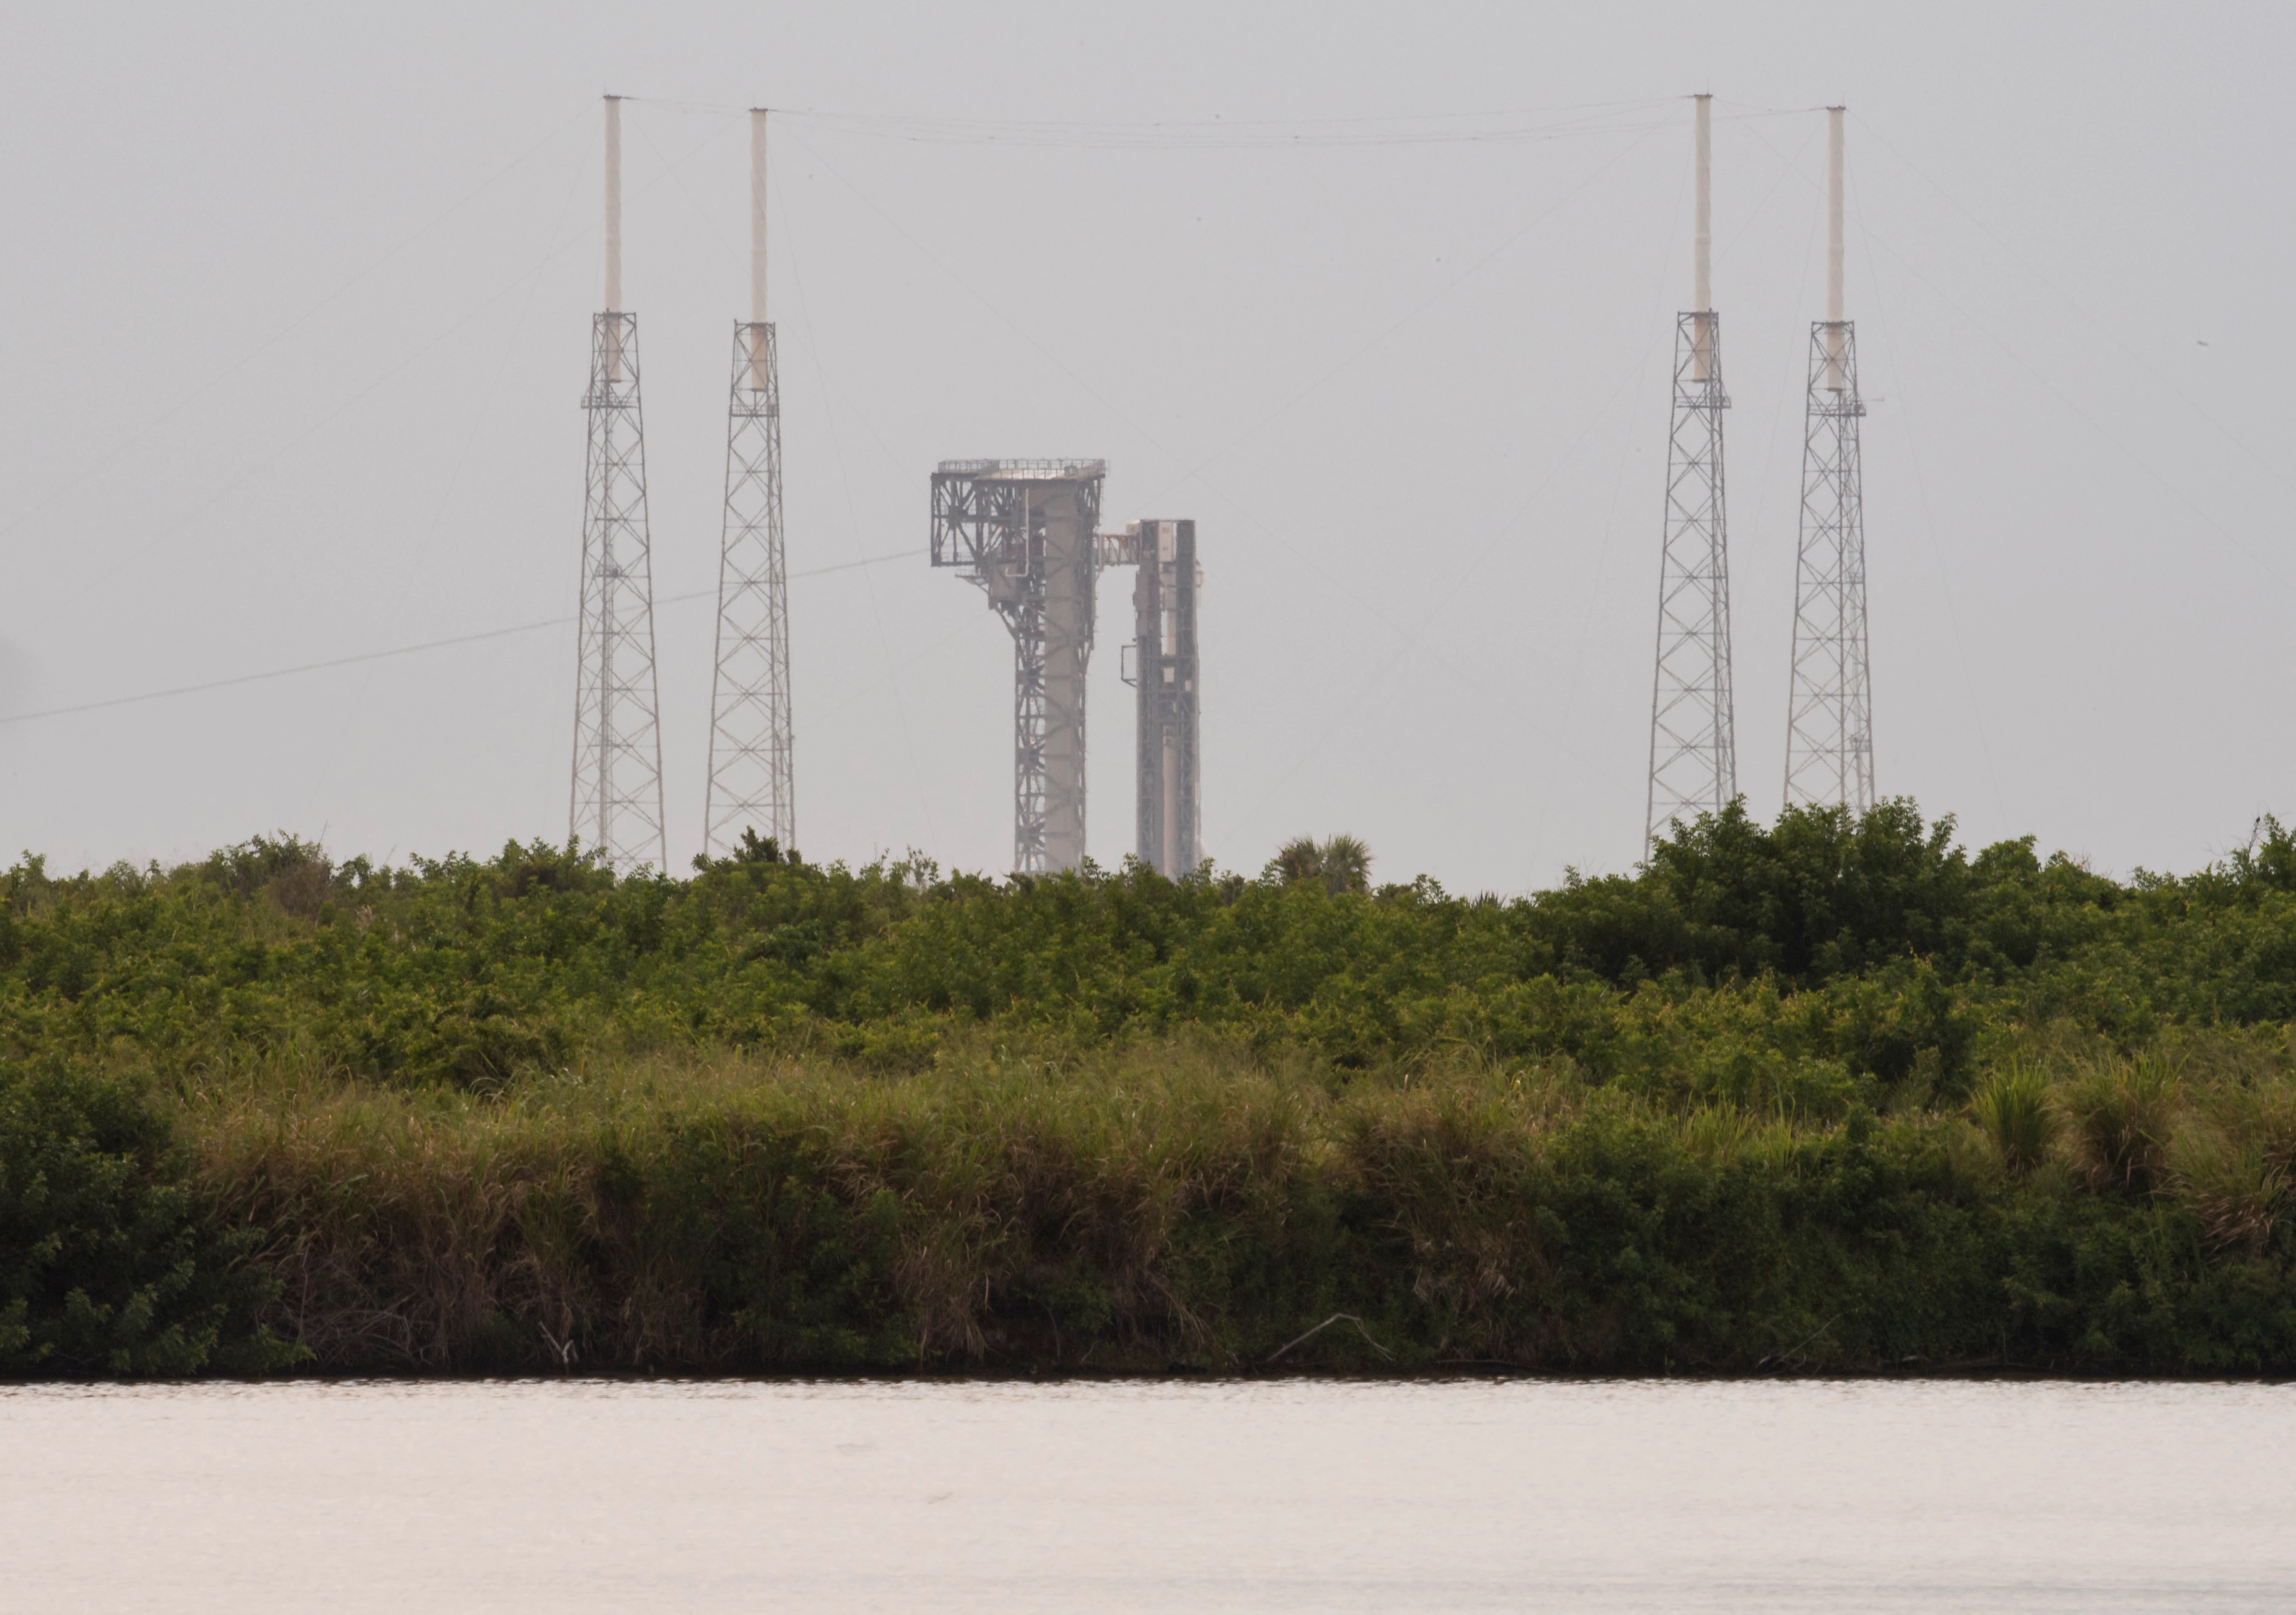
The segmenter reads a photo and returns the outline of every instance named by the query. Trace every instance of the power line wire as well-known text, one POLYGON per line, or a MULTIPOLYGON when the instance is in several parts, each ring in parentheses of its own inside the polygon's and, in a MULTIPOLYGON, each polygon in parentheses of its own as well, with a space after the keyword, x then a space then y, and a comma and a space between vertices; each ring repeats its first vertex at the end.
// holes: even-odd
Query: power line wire
MULTIPOLYGON (((499 639, 574 624, 579 619, 570 614, 450 637, 94 701, 0 717, 0 726, 159 701, 499 639)), ((914 548, 790 574, 792 580, 914 558, 914 548)), ((665 605, 716 598, 716 587, 668 596, 657 603, 665 605)))
MULTIPOLYGON (((1639 132, 1669 126, 1670 118, 1649 116, 1683 99, 1672 96, 1531 109, 1379 114, 1317 119, 1180 119, 1138 120, 1029 120, 856 112, 831 109, 772 108, 774 117, 827 132, 921 143, 1099 150, 1283 150, 1534 142, 1639 132)), ((661 99, 650 104, 695 115, 731 118, 744 116, 748 108, 661 99)), ((1799 115, 1812 109, 1751 108, 1717 121, 1740 121, 1799 115)))
POLYGON ((1919 168, 1865 117, 1853 112, 1863 132, 1869 134, 1908 170, 1939 193, 1965 218, 2080 318, 2087 331, 2103 335, 2126 356, 2144 367, 2154 381, 2192 409, 2196 415, 2256 463, 2259 467, 2286 488, 2296 490, 2296 482, 2185 392, 2119 333, 2116 321, 2096 317, 2038 266, 1992 229, 1950 191, 1919 168))
MULTIPOLYGON (((549 266, 548 260, 537 265, 492 378, 465 430, 463 442, 410 562, 403 574, 398 594, 382 620, 397 620, 417 578, 425 565, 443 521, 488 416, 549 266)), ((562 234, 586 165, 575 165, 561 208, 545 239, 555 239, 562 234)), ((340 726, 332 731, 332 741, 316 777, 322 786, 331 775, 348 736, 340 726)))
MULTIPOLYGON (((821 419, 829 438, 847 512, 849 538, 857 545, 861 529, 840 434, 835 426, 835 403, 830 397, 827 373, 811 317, 812 304, 802 277, 801 259, 784 188, 774 184, 775 160, 770 145, 767 155, 769 195, 777 200, 783 255, 788 264, 804 335, 803 349, 823 382, 821 419)), ((930 827, 939 827, 939 816, 936 794, 927 788, 917 757, 915 741, 902 682, 895 679, 892 687, 895 713, 900 730, 911 788, 930 827)), ((880 645, 880 667, 892 661, 892 649, 873 579, 865 579, 871 618, 880 645)), ((822 714, 824 718, 848 703, 841 702, 822 714)), ((863 418, 864 427, 875 436, 875 429, 863 418)))
MULTIPOLYGON (((1222 447, 1164 481, 1162 488, 1177 488, 1193 482, 1286 551, 1304 567, 1406 644, 1414 635, 1374 601, 1367 598, 1204 474, 1210 465, 1316 391, 1495 260, 1635 151, 1660 124, 1652 124, 1575 187, 1460 274, 1222 447)), ((1073 384, 1150 446, 1177 463, 1183 463, 1181 455, 1119 406, 1101 392, 1049 348, 876 203, 800 135, 791 134, 816 161, 894 232, 1073 384)), ((1464 682, 1472 682, 1438 650, 1429 650, 1428 657, 1464 682)))

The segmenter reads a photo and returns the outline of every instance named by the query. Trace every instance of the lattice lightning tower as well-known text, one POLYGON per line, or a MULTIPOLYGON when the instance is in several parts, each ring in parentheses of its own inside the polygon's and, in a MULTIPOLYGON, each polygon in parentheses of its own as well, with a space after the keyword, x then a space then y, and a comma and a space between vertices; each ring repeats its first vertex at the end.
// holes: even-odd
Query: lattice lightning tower
POLYGON ((734 327, 725 504, 704 840, 706 852, 724 857, 739 847, 744 829, 756 829, 790 849, 794 835, 793 756, 783 520, 782 463, 775 332, 767 319, 766 111, 751 112, 751 319, 734 327))
POLYGON ((1678 315, 1656 652, 1645 848, 1676 818, 1720 810, 1736 797, 1722 411, 1729 407, 1720 365, 1718 321, 1710 295, 1710 96, 1696 96, 1694 308, 1678 315))
POLYGON ((598 850, 616 870, 666 866, 644 458, 636 316, 620 308, 619 97, 605 102, 605 307, 595 317, 589 387, 584 400, 588 422, 576 724, 569 836, 598 850))
POLYGON ((1865 408, 1858 389, 1853 324, 1843 317, 1843 108, 1830 108, 1828 317, 1812 325, 1784 797, 1786 804, 1844 805, 1861 814, 1874 804, 1874 791, 1859 425, 1865 408))

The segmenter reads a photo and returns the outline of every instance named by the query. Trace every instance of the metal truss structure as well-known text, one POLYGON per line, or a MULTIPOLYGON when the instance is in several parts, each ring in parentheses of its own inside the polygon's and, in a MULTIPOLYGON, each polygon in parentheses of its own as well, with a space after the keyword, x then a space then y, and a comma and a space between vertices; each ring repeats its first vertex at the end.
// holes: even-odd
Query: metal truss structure
POLYGON ((783 521, 782 463, 775 332, 769 323, 741 323, 734 332, 704 839, 704 852, 723 857, 738 848, 744 829, 755 829, 789 849, 794 836, 793 753, 783 521))
POLYGON ((985 593, 1013 634, 1015 655, 1014 870, 1031 873, 1078 868, 1086 855, 1086 668, 1094 638, 1097 565, 1096 525, 1105 464, 1101 461, 979 460, 944 462, 931 479, 931 560, 934 566, 959 569, 985 593))
POLYGON ((594 316, 590 384, 584 401, 588 422, 576 724, 569 836, 600 851, 616 870, 666 866, 644 437, 636 315, 610 311, 594 316))
POLYGON ((1854 323, 1837 319, 1812 324, 1784 796, 1786 804, 1844 805, 1862 815, 1874 801, 1859 421, 1866 410, 1858 389, 1854 323))
POLYGON ((1645 848, 1675 819, 1722 810, 1737 796, 1726 512, 1723 412, 1730 405, 1720 375, 1718 315, 1710 311, 1679 314, 1669 447, 1653 695, 1645 848))
POLYGON ((1169 880, 1194 870, 1201 857, 1199 748, 1199 671, 1196 601, 1201 576, 1196 560, 1193 521, 1136 521, 1123 534, 1103 541, 1103 564, 1134 564, 1137 569, 1134 594, 1136 636, 1127 648, 1125 676, 1137 691, 1136 856, 1169 880))

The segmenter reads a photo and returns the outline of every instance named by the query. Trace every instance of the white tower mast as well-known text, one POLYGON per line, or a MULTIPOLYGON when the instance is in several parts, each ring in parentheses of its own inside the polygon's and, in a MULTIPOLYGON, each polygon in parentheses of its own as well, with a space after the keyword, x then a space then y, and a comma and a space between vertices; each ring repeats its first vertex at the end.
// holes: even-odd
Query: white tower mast
POLYGON ((1833 107, 1829 118, 1827 316, 1812 326, 1784 799, 1788 805, 1845 806, 1861 815, 1875 801, 1862 499, 1861 399, 1858 391, 1854 324, 1844 317, 1843 108, 1833 107))
POLYGON ((728 857, 745 848, 744 832, 768 837, 783 855, 791 851, 794 831, 793 762, 775 332, 767 316, 767 112, 762 108, 751 111, 750 318, 734 328, 704 841, 708 855, 728 857))
POLYGON ((1695 97, 1695 197, 1693 308, 1678 316, 1663 535, 1645 839, 1646 848, 1675 819, 1722 811, 1736 796, 1722 410, 1730 403, 1722 383, 1718 324, 1711 297, 1710 95, 1695 97))
POLYGON ((621 307, 620 98, 605 101, 604 309, 594 317, 590 381, 584 403, 588 420, 575 747, 570 809, 570 839, 593 848, 619 872, 668 864, 663 824, 647 501, 636 316, 621 307))

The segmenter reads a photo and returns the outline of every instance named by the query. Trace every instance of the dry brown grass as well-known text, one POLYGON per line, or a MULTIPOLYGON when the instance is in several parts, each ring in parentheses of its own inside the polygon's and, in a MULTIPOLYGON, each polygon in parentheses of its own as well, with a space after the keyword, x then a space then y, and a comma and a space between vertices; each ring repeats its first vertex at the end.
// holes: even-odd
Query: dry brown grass
MULTIPOLYGON (((2190 1208, 2211 1246, 2261 1257, 2296 1207, 2296 1027, 2172 1027, 2133 1053, 2099 1036, 2056 1025, 2027 1031, 2014 1045, 2030 1093, 2023 1099, 2055 1119, 2042 1123, 2039 1154, 2030 1138, 2003 1152, 2027 1164, 2049 1156, 2091 1191, 2172 1198, 2190 1208)), ((1980 1121, 2000 1137, 1987 1105, 2004 1078, 1997 1075, 1972 1107, 1980 1121)))
POLYGON ((925 1353, 982 1354, 996 1304, 1068 1263, 1089 1267, 1118 1316, 1188 1326, 1166 1276, 1173 1230, 1188 1213, 1212 1209, 1244 1222, 1283 1196, 1332 1102, 1319 1085, 1261 1070, 1239 1049, 1205 1040, 1064 1061, 980 1043, 947 1056, 932 1074, 888 1077, 828 1062, 653 1057, 562 1071, 491 1098, 451 1089, 385 1089, 283 1064, 214 1082, 185 1095, 183 1114, 202 1188, 233 1217, 265 1226, 285 1291, 271 1323, 330 1364, 419 1370, 506 1362, 533 1353, 525 1319, 555 1352, 571 1340, 624 1361, 711 1362, 739 1352, 728 1324, 696 1308, 695 1251, 665 1249, 638 1199, 709 1201, 713 1185, 675 1181, 697 1159, 725 1164, 778 1150, 849 1209, 888 1200, 898 1209, 889 1278, 925 1353))
MULTIPOLYGON (((264 1226, 284 1291, 267 1321, 333 1371, 463 1372, 553 1365, 715 1371, 940 1361, 1119 1369, 1232 1362, 1237 1307, 1274 1331, 1339 1309, 1315 1285, 1374 1253, 1433 1322, 1428 1347, 1567 1361, 1603 1349, 1598 1316, 1565 1340, 1525 1305, 1570 1258, 1538 1209, 1570 1174, 1814 1170, 1835 1124, 1787 1112, 1708 1104, 1675 1111, 1557 1068, 1502 1068, 1475 1055, 1348 1082, 1305 1063, 1269 1067, 1242 1042, 1201 1036, 1086 1051, 982 1034, 945 1041, 930 1071, 889 1073, 865 1062, 710 1053, 599 1058, 488 1093, 365 1085, 296 1056, 203 1072, 179 1102, 201 1191, 231 1219, 264 1226), (1590 1166, 1570 1152, 1606 1136, 1650 1155, 1590 1166)), ((1967 1117, 1913 1111, 1883 1119, 1877 1138, 1974 1186, 2037 1168, 2127 1201, 2184 1203, 2217 1248, 2263 1253, 2296 1209, 2296 1091, 2279 1049, 2237 1038, 2180 1044, 2176 1074, 2091 1046, 1994 1073, 1967 1117)))

